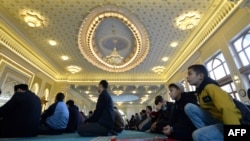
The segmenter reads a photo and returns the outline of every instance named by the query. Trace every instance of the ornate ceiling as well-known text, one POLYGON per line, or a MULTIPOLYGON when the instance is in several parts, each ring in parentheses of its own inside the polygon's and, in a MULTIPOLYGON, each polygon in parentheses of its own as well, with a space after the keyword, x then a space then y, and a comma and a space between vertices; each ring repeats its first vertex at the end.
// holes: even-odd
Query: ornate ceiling
POLYGON ((135 0, 131 1, 125 0, 0 0, 0 12, 1 22, 13 30, 29 45, 27 46, 37 58, 29 59, 37 63, 42 62, 48 66, 43 68, 46 73, 52 78, 57 81, 64 81, 71 85, 71 89, 84 96, 89 89, 92 89, 93 96, 97 95, 95 88, 98 83, 101 79, 105 79, 109 81, 111 85, 110 90, 123 90, 123 94, 132 95, 133 98, 138 97, 136 102, 141 102, 142 97, 148 94, 152 98, 150 91, 155 94, 163 91, 165 82, 184 64, 186 60, 192 56, 202 44, 220 25, 241 1, 233 2, 226 0, 135 0), (49 43, 50 40, 55 41, 53 45, 49 43), (138 90, 135 95, 132 90, 138 90))

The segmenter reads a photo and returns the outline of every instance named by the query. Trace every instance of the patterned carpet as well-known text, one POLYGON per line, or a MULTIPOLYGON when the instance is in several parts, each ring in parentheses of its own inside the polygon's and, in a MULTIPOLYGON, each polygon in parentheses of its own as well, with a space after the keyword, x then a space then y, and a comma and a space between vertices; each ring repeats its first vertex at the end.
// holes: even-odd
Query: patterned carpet
POLYGON ((59 135, 40 135, 36 137, 28 138, 8 138, 0 139, 2 141, 2 140, 11 141, 173 141, 175 140, 167 139, 165 135, 148 133, 136 131, 126 130, 125 130, 117 136, 94 137, 82 137, 80 136, 76 133, 67 133, 59 135))

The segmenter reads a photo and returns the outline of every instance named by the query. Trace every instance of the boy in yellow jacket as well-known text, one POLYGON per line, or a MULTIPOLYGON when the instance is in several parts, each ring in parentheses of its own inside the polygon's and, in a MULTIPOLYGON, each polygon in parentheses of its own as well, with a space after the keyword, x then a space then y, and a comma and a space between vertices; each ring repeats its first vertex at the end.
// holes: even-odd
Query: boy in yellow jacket
POLYGON ((200 107, 196 105, 190 103, 185 106, 185 111, 187 115, 193 123, 197 128, 192 135, 194 141, 220 140, 224 141, 224 125, 240 125, 241 113, 236 107, 233 101, 231 96, 226 92, 220 88, 219 84, 208 76, 208 72, 205 66, 198 64, 188 67, 188 73, 187 80, 190 85, 196 86, 196 92, 198 100, 200 107))

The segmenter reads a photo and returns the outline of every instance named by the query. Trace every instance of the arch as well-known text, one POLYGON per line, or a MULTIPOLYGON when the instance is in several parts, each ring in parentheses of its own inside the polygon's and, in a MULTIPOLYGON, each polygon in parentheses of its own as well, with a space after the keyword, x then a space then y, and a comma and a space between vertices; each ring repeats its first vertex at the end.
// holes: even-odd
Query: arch
POLYGON ((33 92, 37 95, 38 95, 39 89, 39 85, 40 84, 36 83, 32 86, 31 91, 33 92))

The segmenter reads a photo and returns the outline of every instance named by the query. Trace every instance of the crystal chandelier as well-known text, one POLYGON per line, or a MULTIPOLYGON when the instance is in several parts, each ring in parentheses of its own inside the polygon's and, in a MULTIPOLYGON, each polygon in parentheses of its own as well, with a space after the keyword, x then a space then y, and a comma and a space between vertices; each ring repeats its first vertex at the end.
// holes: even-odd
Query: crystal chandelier
POLYGON ((121 90, 113 90, 113 94, 117 95, 118 96, 122 94, 124 92, 121 90))
POLYGON ((107 55, 105 59, 106 61, 106 62, 112 65, 118 65, 122 63, 123 62, 123 58, 125 57, 120 56, 116 49, 115 45, 117 42, 117 40, 113 40, 114 46, 113 52, 108 56, 107 55))

